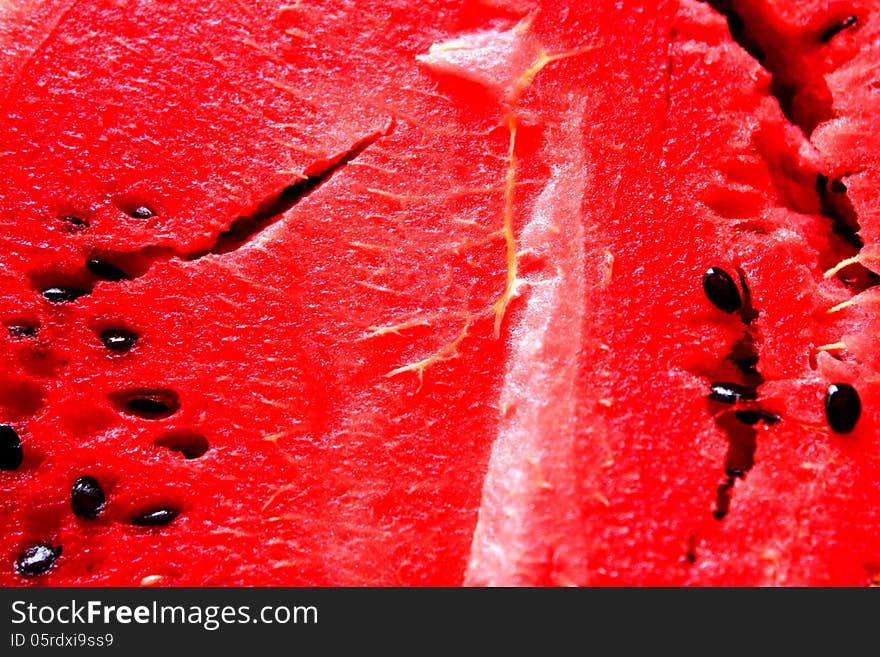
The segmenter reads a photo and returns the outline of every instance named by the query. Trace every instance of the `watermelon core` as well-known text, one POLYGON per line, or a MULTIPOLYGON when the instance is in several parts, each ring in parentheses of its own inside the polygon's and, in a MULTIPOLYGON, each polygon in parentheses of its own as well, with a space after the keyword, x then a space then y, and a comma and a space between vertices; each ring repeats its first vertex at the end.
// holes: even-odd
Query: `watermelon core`
POLYGON ((765 0, 572 3, 554 0, 189 3, 66 3, 47 1, 0 7, 3 157, 0 214, 3 373, 0 382, 1 584, 9 586, 450 585, 866 585, 880 578, 877 431, 876 283, 877 119, 873 101, 880 20, 867 5, 765 0))

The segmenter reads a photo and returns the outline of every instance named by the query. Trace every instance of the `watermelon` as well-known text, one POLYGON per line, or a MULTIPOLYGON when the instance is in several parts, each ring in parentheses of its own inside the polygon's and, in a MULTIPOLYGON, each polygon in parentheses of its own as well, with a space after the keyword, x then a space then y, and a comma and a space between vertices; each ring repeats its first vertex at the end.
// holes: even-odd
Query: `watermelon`
POLYGON ((0 215, 3 374, 0 380, 1 585, 10 586, 860 586, 880 582, 878 413, 876 213, 878 19, 869 5, 783 0, 602 0, 586 3, 550 0, 219 2, 35 2, 0 5, 3 158, 0 215))

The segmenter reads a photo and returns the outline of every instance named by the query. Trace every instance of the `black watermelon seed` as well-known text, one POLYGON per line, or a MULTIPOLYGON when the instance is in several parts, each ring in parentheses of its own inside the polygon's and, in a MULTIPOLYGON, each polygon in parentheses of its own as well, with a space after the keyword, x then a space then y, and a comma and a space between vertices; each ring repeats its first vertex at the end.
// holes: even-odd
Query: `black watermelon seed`
POLYGON ((33 325, 21 323, 22 324, 11 324, 7 326, 8 333, 15 338, 28 338, 35 337, 37 333, 37 327, 33 325))
POLYGON ((170 416, 178 411, 180 407, 179 395, 173 390, 164 388, 152 389, 141 388, 120 391, 109 394, 109 398, 114 405, 124 413, 148 419, 156 419, 170 416))
POLYGON ((86 266, 89 271, 96 276, 104 280, 111 281, 129 280, 129 276, 123 271, 116 266, 105 261, 95 258, 91 258, 86 261, 86 266))
POLYGON ((167 414, 170 408, 168 402, 157 397, 147 396, 140 396, 130 399, 126 404, 126 408, 133 413, 137 414, 152 415, 162 415, 167 414))
POLYGON ((748 327, 751 322, 758 318, 759 314, 752 304, 750 291, 746 281, 745 274, 741 268, 737 267, 737 272, 742 290, 742 298, 741 319, 748 327))
POLYGON ((23 451, 20 437, 13 427, 6 425, 0 425, 0 470, 14 471, 20 466, 23 460, 23 451))
POLYGON ((74 483, 71 494, 71 504, 74 514, 81 519, 96 519, 103 509, 106 499, 105 495, 98 481, 94 478, 90 476, 80 476, 74 483))
POLYGON ((706 271, 702 278, 702 286, 707 297, 711 303, 724 312, 732 313, 740 309, 742 304, 740 293, 733 279, 727 272, 720 268, 712 267, 706 271))
POLYGON ((781 419, 778 415, 759 409, 757 410, 739 410, 735 411, 735 415, 738 420, 750 426, 754 425, 760 422, 770 425, 778 423, 781 419))
POLYGON ((829 188, 831 192, 838 193, 846 193, 847 189, 846 185, 839 179, 835 179, 831 181, 829 188))
POLYGON ((753 400, 757 399, 757 394, 755 390, 739 384, 731 382, 714 382, 710 384, 711 391, 709 397, 712 400, 727 404, 734 404, 740 400, 753 400))
POLYGON ((130 214, 133 218, 144 219, 148 219, 156 216, 156 213, 149 208, 145 206, 138 206, 131 211, 130 214))
POLYGON ((861 414, 861 403, 858 393, 850 384, 842 383, 830 384, 827 390, 824 404, 826 417, 829 425, 834 432, 841 433, 849 433, 853 430, 861 414))
POLYGON ((745 357, 734 360, 733 363, 741 372, 747 376, 761 376, 757 369, 757 365, 760 359, 756 356, 747 356, 745 357))
POLYGON ((137 334, 121 329, 106 329, 100 333, 100 338, 105 347, 113 351, 120 352, 125 352, 130 350, 134 345, 138 338, 137 334))
POLYGON ((60 216, 58 219, 66 224, 65 229, 69 232, 73 233, 78 232, 82 232, 89 228, 90 224, 87 220, 73 215, 60 216))
POLYGON ((187 459, 193 459, 201 457, 210 449, 210 445, 206 437, 200 433, 189 430, 180 430, 164 434, 154 441, 154 446, 166 448, 170 451, 180 453, 187 459))
POLYGON ((59 286, 60 287, 51 287, 42 291, 42 296, 49 301, 53 303, 60 303, 73 301, 89 293, 84 290, 76 288, 59 286))
POLYGON ((52 546, 48 544, 38 544, 24 550, 19 556, 16 563, 16 569, 18 573, 26 577, 31 577, 39 575, 49 570, 62 553, 62 546, 52 546))
POLYGON ((176 509, 170 508, 161 508, 146 512, 136 516, 131 519, 131 524, 138 526, 157 526, 169 524, 177 517, 179 513, 176 509))
POLYGON ((854 15, 850 15, 829 27, 820 35, 819 40, 822 43, 829 43, 836 35, 845 30, 855 26, 858 22, 858 17, 854 15))

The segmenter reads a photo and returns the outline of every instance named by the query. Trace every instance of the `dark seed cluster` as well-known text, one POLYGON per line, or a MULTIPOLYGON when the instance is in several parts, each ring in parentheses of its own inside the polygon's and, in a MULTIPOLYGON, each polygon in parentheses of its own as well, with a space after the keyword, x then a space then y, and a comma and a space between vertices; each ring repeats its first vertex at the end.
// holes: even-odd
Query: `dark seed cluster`
MULTIPOLYGON (((91 292, 91 283, 97 280, 112 282, 131 280, 127 272, 101 255, 92 255, 85 260, 85 269, 72 279, 56 285, 34 287, 45 300, 54 304, 70 303, 91 292)), ((134 388, 110 394, 109 399, 121 413, 151 420, 167 417, 177 412, 181 406, 177 392, 168 388, 134 388)), ((69 501, 72 514, 81 521, 92 522, 105 514, 108 503, 108 492, 97 475, 81 474, 71 484, 69 501)), ((22 548, 14 560, 14 569, 20 576, 29 578, 41 575, 53 568, 62 553, 62 547, 44 538, 22 548)), ((154 443, 155 448, 162 447, 181 454, 188 459, 198 458, 210 449, 207 439, 199 433, 191 431, 178 431, 162 434, 154 443)), ((0 470, 15 471, 24 463, 25 452, 18 431, 12 425, 0 425, 0 470)), ((131 351, 140 339, 138 332, 122 326, 106 326, 95 330, 104 348, 117 354, 131 351)), ((180 510, 170 505, 153 506, 125 519, 128 524, 140 527, 162 527, 171 523, 180 515, 180 510)), ((36 337, 39 324, 17 319, 6 323, 8 334, 17 339, 36 337)), ((68 232, 82 232, 89 228, 88 220, 72 215, 58 216, 68 232)), ((157 215, 144 204, 127 211, 133 218, 148 219, 157 215)), ((59 276, 53 283, 63 280, 59 276)))
MULTIPOLYGON (((750 323, 759 316, 752 304, 744 273, 738 268, 739 286, 733 276, 720 267, 711 267, 702 275, 702 287, 707 298, 717 309, 729 314, 738 313, 745 328, 745 334, 733 347, 727 359, 738 369, 741 381, 720 380, 711 382, 708 398, 711 402, 733 408, 726 411, 712 412, 716 422, 727 434, 729 445, 725 466, 725 478, 717 489, 716 507, 712 515, 721 521, 729 512, 732 490, 737 479, 743 479, 753 465, 757 434, 754 427, 760 423, 773 426, 783 419, 777 414, 760 407, 758 403, 758 387, 765 381, 758 370, 758 353, 755 346, 757 337, 750 323)), ((862 411, 861 401, 855 387, 846 383, 833 383, 828 387, 824 402, 826 420, 833 432, 844 434, 854 431, 862 411)))
POLYGON ((732 492, 737 479, 743 479, 753 466, 758 432, 755 427, 760 423, 772 426, 782 419, 776 414, 761 408, 758 399, 758 388, 765 381, 758 369, 757 335, 751 323, 759 316, 752 303, 744 272, 737 267, 737 280, 721 267, 711 267, 702 276, 702 286, 707 299, 717 308, 728 314, 737 314, 743 326, 743 335, 732 347, 725 360, 735 367, 736 380, 717 380, 710 383, 707 397, 710 402, 727 408, 723 410, 712 409, 713 419, 726 436, 728 444, 722 481, 716 490, 714 516, 715 520, 722 520, 729 513, 732 492))
MULTIPOLYGON (((857 392, 852 385, 844 383, 835 383, 830 385, 825 396, 824 407, 826 419, 830 428, 837 433, 849 433, 854 430, 862 411, 861 401, 857 392)), ((741 311, 744 305, 738 288, 732 276, 719 267, 710 267, 702 277, 702 285, 705 293, 710 302, 722 311, 729 313, 741 311)), ((710 385, 710 399, 725 404, 734 404, 742 400, 753 400, 757 398, 754 390, 740 384, 729 382, 715 382, 710 385)), ((754 424, 759 421, 771 424, 779 421, 779 416, 761 411, 737 411, 739 418, 747 424, 754 424)), ((748 356, 733 360, 744 374, 756 374, 757 358, 748 356)), ((741 282, 746 291, 744 278, 741 282)))

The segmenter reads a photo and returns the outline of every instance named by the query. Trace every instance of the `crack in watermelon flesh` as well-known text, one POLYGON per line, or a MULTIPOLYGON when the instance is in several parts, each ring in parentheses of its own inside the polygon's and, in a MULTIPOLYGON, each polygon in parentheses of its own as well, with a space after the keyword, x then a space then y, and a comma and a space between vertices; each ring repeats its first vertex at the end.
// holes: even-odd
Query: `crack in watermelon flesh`
POLYGON ((865 585, 880 582, 877 434, 877 191, 877 15, 868 4, 747 0, 597 1, 525 0, 197 3, 44 1, 0 6, 3 158, 0 208, 2 348, 0 478, 0 584, 9 586, 452 585, 865 585), (823 409, 830 385, 854 387, 862 409, 852 432, 833 431, 823 409), (710 267, 730 273, 741 299, 732 313, 712 304, 700 281, 710 267))

